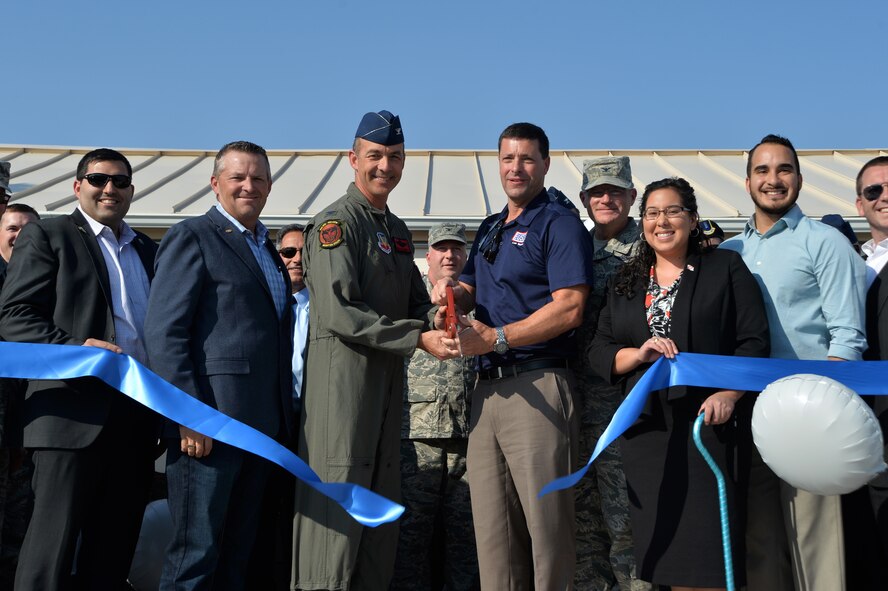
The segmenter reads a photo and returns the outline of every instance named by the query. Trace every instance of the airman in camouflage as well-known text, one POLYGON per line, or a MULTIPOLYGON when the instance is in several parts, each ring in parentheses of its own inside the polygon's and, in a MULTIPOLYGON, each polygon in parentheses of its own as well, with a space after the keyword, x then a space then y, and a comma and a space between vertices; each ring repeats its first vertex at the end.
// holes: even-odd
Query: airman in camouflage
MULTIPOLYGON (((581 420, 580 461, 585 466, 599 438, 622 400, 619 388, 612 386, 592 371, 586 359, 585 351, 594 336, 607 289, 608 281, 627 260, 635 254, 641 227, 628 215, 638 192, 633 188, 629 157, 606 157, 583 161, 584 171, 580 197, 595 225, 592 232, 594 244, 594 282, 587 300, 583 324, 579 331, 578 357, 575 372, 578 388, 583 398, 581 420)), ((575 586, 578 591, 639 591, 651 589, 650 585, 635 578, 636 573, 626 486, 618 446, 612 444, 597 459, 587 474, 575 487, 577 523, 577 565, 575 586)))
MULTIPOLYGON (((442 361, 418 349, 407 363, 405 374, 401 453, 402 499, 406 509, 402 519, 392 590, 426 590, 446 588, 451 591, 479 589, 478 569, 466 467, 469 409, 469 395, 475 383, 474 357, 465 357, 442 361)), ((433 227, 429 232, 428 275, 424 278, 428 291, 442 277, 458 278, 466 261, 466 238, 464 224, 445 223, 433 227)))

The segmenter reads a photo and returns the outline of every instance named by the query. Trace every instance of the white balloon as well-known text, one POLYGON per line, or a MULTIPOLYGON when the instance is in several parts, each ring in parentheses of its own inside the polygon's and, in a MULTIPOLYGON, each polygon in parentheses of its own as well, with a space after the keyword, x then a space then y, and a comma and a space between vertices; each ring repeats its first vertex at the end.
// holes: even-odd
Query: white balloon
POLYGON ((883 438, 879 423, 870 407, 852 390, 831 378, 809 374, 797 374, 773 382, 759 395, 753 410, 752 427, 754 442, 766 464, 783 480, 795 487, 820 495, 845 494, 861 487, 886 468, 883 456, 883 438))

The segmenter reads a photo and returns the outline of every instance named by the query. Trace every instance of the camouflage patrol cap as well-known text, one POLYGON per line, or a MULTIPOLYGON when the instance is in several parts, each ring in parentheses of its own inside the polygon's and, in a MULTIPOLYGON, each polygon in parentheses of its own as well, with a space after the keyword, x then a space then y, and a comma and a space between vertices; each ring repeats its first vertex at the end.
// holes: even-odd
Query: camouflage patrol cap
POLYGON ((0 161, 0 189, 7 195, 11 195, 10 187, 9 187, 11 172, 11 166, 10 162, 4 161, 0 161))
POLYGON ((581 190, 584 191, 597 186, 608 184, 627 189, 633 187, 632 177, 629 157, 624 156, 618 157, 604 157, 583 161, 583 177, 581 190))
POLYGON ((442 223, 434 226, 430 229, 428 242, 430 246, 446 241, 455 241, 466 245, 467 241, 465 232, 466 226, 460 223, 442 223))

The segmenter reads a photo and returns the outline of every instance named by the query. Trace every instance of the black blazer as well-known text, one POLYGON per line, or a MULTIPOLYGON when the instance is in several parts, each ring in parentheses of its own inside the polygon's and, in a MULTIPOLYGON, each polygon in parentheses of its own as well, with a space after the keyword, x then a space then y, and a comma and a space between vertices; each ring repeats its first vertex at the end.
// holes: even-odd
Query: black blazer
MULTIPOLYGON (((89 337, 115 342, 109 275, 98 242, 83 213, 76 209, 71 215, 32 222, 24 227, 17 239, 0 299, 0 337, 6 341, 51 344, 81 345, 89 337)), ((129 424, 120 427, 136 439, 156 440, 157 417, 94 377, 63 381, 32 380, 28 385, 23 413, 25 447, 76 449, 85 447, 92 443, 107 424, 113 407, 116 415, 129 424)), ((150 281, 153 276, 153 260, 158 247, 148 236, 138 233, 133 243, 150 281)))
MULTIPOLYGON (((866 308, 866 325, 868 348, 864 355, 864 360, 888 360, 888 265, 886 265, 877 276, 867 293, 866 308)), ((888 434, 888 395, 872 396, 874 410, 880 422, 883 434, 888 434)), ((870 484, 888 489, 888 471, 877 476, 870 484)))
MULTIPOLYGON (((673 306, 670 337, 681 351, 709 354, 768 357, 770 348, 767 318, 760 288, 738 253, 726 250, 716 250, 705 254, 689 256, 673 306)), ((628 347, 640 347, 651 335, 646 319, 645 298, 648 280, 646 276, 637 284, 633 298, 615 294, 612 280, 599 321, 596 335, 587 352, 591 366, 599 375, 613 383, 622 383, 627 393, 652 364, 644 364, 622 376, 613 376, 613 364, 618 350, 628 347)), ((676 387, 668 390, 667 399, 703 392, 698 388, 676 387)))

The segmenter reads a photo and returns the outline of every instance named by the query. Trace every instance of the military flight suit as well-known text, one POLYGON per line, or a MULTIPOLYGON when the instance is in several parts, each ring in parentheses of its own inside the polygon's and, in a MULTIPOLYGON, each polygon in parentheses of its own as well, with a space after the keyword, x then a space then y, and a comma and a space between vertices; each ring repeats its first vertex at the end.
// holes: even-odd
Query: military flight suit
MULTIPOLYGON (((577 523, 577 565, 575 583, 576 591, 603 591, 618 588, 622 591, 640 591, 650 589, 650 585, 635 578, 636 573, 626 486, 618 445, 610 445, 595 461, 586 475, 575 487, 577 523)), ((620 388, 609 385, 589 367, 585 351, 594 336, 607 289, 608 281, 626 261, 635 254, 641 227, 630 217, 627 226, 603 247, 596 249, 593 258, 594 282, 587 300, 583 323, 578 332, 578 358, 574 367, 578 389, 583 398, 581 419, 580 456, 581 466, 586 464, 596 443, 622 400, 620 388)))
MULTIPOLYGON (((405 358, 413 354, 421 331, 428 328, 435 312, 414 260, 414 247, 407 226, 387 209, 375 209, 353 183, 344 196, 316 216, 306 225, 303 261, 311 303, 298 454, 326 481, 355 483, 367 487, 394 501, 400 499, 400 432, 405 358)), ((398 534, 397 522, 368 529, 353 519, 340 506, 306 486, 297 486, 294 532, 294 583, 298 589, 387 589, 393 570, 398 534)))
MULTIPOLYGON (((474 356, 441 361, 423 350, 417 350, 407 362, 405 374, 401 438, 402 499, 406 510, 400 521, 400 532, 394 578, 390 589, 394 591, 411 590, 422 591, 445 588, 451 591, 467 591, 478 588, 480 584, 466 466, 469 415, 469 394, 474 387, 476 374, 474 356)), ((430 292, 433 287, 425 276, 426 289, 430 292)))

